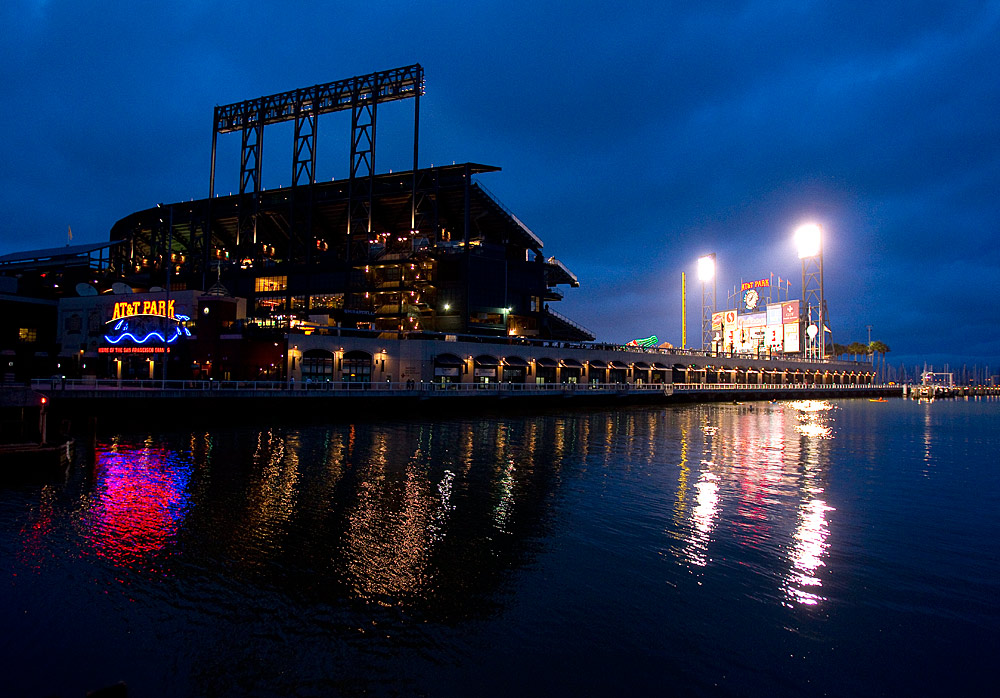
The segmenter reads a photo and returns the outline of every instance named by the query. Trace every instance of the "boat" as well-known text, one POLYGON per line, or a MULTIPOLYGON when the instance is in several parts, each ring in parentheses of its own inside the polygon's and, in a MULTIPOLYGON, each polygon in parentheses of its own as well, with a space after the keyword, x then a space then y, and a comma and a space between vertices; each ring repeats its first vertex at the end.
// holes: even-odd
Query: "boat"
POLYGON ((887 402, 889 401, 885 398, 881 397, 877 398, 870 398, 869 401, 872 402, 887 402))
POLYGON ((0 482, 15 482, 41 480, 65 475, 74 455, 75 439, 70 438, 56 443, 24 443, 0 444, 0 482))

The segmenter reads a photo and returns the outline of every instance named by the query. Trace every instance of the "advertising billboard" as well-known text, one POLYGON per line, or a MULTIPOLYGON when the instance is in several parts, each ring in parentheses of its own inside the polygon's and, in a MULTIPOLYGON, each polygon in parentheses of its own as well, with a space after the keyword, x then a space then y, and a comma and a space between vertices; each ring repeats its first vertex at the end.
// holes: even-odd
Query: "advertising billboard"
POLYGON ((738 327, 733 335, 733 351, 741 353, 758 354, 766 352, 767 330, 766 325, 745 325, 742 327, 738 327))
POLYGON ((769 323, 766 328, 767 332, 767 337, 766 344, 769 351, 773 353, 781 353, 784 348, 784 327, 781 323, 775 324, 769 323))
POLYGON ((800 302, 798 299, 793 301, 787 301, 782 303, 782 322, 785 324, 798 321, 800 316, 800 302))
POLYGON ((718 331, 722 330, 724 324, 724 320, 726 313, 723 311, 713 313, 712 318, 712 331, 718 331))
POLYGON ((768 325, 779 325, 783 323, 783 303, 775 303, 767 306, 766 310, 767 322, 768 325))
POLYGON ((799 323, 797 322, 784 324, 784 353, 797 353, 801 351, 799 329, 799 323))

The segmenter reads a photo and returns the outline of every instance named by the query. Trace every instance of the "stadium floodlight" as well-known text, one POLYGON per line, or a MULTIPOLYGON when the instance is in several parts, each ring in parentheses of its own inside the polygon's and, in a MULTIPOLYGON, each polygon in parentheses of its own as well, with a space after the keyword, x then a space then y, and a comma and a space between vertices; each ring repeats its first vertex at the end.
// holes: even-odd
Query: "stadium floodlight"
POLYGON ((819 226, 812 223, 799 226, 795 233, 795 238, 798 249, 798 255, 800 259, 818 256, 821 251, 821 230, 819 226))
POLYGON ((715 275, 715 253, 703 256, 698 259, 698 265, 697 270, 699 281, 706 282, 713 280, 715 275))
POLYGON ((798 249, 798 255, 802 263, 802 299, 805 306, 805 315, 808 326, 816 326, 816 333, 807 332, 806 344, 804 356, 816 360, 825 360, 825 347, 826 307, 825 302, 822 241, 822 231, 819 225, 811 222, 798 227, 795 232, 795 239, 798 249))

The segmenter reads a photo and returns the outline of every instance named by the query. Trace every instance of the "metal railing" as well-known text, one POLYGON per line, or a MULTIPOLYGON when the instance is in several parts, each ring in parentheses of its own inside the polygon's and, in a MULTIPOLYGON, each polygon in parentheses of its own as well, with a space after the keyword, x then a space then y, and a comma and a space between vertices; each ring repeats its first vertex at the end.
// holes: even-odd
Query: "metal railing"
POLYGON ((413 394, 430 393, 528 393, 547 394, 555 392, 576 393, 596 392, 637 394, 674 391, 692 392, 707 391, 826 390, 872 389, 894 387, 883 384, 822 384, 800 383, 778 384, 730 383, 522 383, 502 382, 480 383, 384 382, 352 382, 334 381, 312 382, 295 381, 239 380, 227 381, 124 379, 75 379, 47 378, 32 380, 31 387, 36 391, 76 393, 84 391, 109 393, 127 391, 186 393, 262 392, 345 393, 413 394))
POLYGON ((675 391, 688 391, 692 392, 703 391, 736 390, 816 390, 877 389, 895 387, 882 384, 839 384, 787 383, 783 384, 729 383, 675 383, 671 385, 675 391))
MULTIPOLYGON (((385 340, 432 340, 512 345, 538 348, 573 349, 588 351, 614 351, 643 354, 654 357, 683 357, 688 356, 721 359, 786 362, 817 364, 831 363, 848 364, 860 367, 871 365, 866 361, 838 359, 834 357, 821 359, 786 355, 749 352, 732 352, 691 349, 630 346, 612 343, 550 340, 496 335, 396 330, 363 330, 330 326, 309 326, 310 333, 327 336, 374 338, 385 340)), ((548 307, 545 311, 561 321, 586 332, 591 330, 548 307)), ((293 329, 289 334, 289 338, 301 332, 293 329)))

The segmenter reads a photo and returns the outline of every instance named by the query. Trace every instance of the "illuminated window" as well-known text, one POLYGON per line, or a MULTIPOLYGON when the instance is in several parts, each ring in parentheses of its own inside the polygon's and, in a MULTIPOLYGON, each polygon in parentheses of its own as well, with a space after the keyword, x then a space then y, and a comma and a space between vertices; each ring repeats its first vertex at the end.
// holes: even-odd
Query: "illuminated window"
POLYGON ((326 294, 310 296, 309 306, 311 310, 320 311, 339 309, 343 308, 344 304, 344 293, 337 293, 335 294, 326 294))
POLYGON ((296 296, 292 296, 290 300, 291 300, 290 309, 293 311, 305 311, 307 307, 307 297, 303 295, 296 296))
POLYGON ((255 281, 255 292, 260 293, 275 292, 287 290, 287 276, 272 276, 270 277, 258 277, 255 281))
POLYGON ((286 300, 284 296, 263 296, 257 298, 255 302, 255 309, 259 311, 279 312, 285 309, 286 300))
POLYGON ((37 328, 19 328, 18 335, 20 343, 33 343, 37 342, 37 328))
POLYGON ((371 382, 372 372, 372 355, 362 351, 349 351, 344 354, 342 365, 342 377, 343 382, 360 383, 367 383, 371 382))
POLYGON ((323 382, 332 381, 334 374, 335 358, 333 354, 327 351, 321 350, 308 350, 303 356, 301 363, 302 379, 309 382, 323 382))

